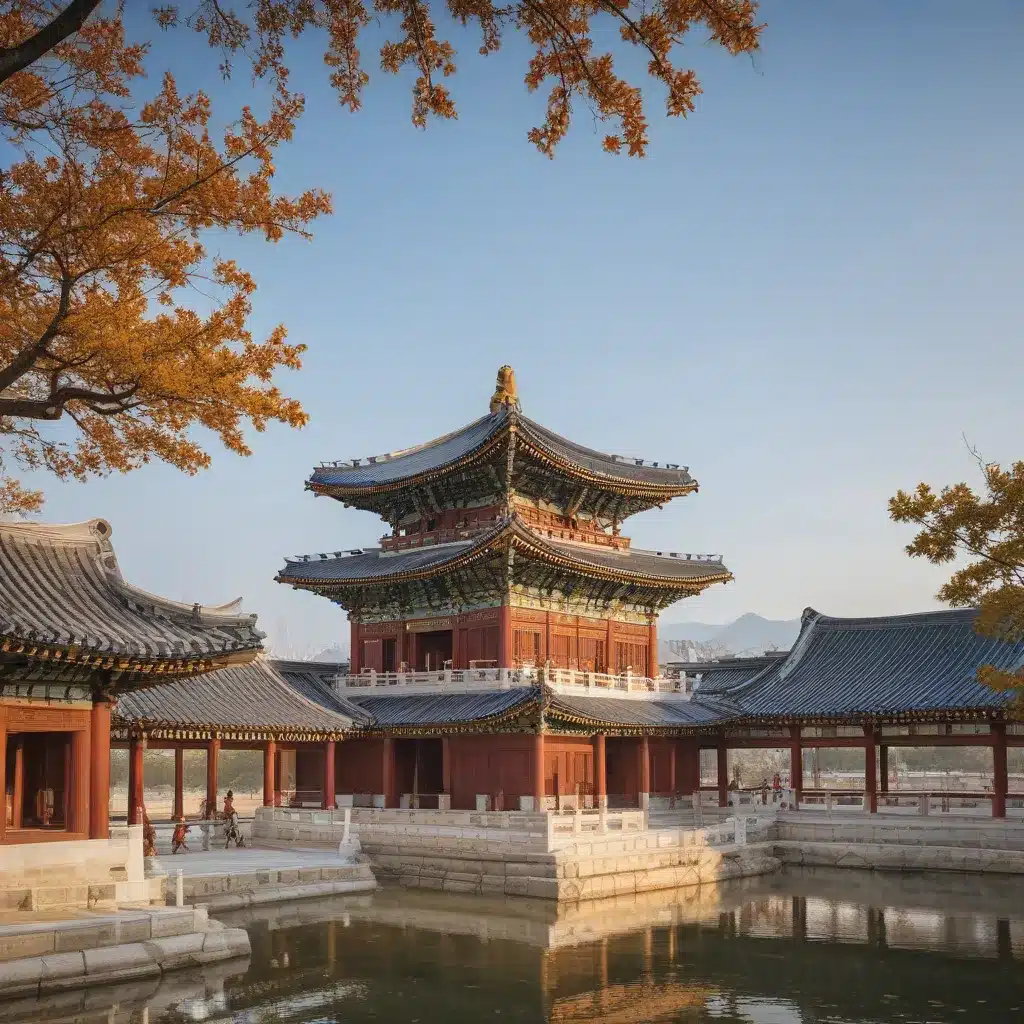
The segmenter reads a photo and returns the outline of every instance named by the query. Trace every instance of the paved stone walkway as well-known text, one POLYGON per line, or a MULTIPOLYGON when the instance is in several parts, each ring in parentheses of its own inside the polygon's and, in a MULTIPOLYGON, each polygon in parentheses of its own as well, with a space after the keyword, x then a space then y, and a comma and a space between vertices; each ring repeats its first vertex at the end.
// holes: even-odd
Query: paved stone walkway
POLYGON ((297 848, 293 850, 231 848, 233 849, 160 856, 159 862, 170 878, 180 869, 186 877, 229 874, 233 875, 272 870, 284 870, 321 867, 336 867, 344 863, 334 851, 297 848))

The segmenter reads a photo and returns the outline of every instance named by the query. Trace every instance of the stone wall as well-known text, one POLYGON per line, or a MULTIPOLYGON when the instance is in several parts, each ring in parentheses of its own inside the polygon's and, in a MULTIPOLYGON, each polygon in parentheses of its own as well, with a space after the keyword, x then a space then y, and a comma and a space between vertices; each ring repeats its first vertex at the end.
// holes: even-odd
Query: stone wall
POLYGON ((160 880, 146 879, 142 851, 142 826, 113 828, 109 839, 0 846, 0 909, 57 910, 68 908, 112 908, 117 905, 150 903, 163 900, 160 880))

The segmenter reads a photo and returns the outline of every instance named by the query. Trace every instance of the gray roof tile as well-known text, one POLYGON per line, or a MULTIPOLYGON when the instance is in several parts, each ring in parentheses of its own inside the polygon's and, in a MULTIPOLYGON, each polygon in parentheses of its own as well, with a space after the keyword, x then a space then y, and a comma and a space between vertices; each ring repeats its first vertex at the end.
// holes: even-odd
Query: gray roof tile
POLYGON ((628 726, 644 726, 668 728, 690 727, 715 724, 723 720, 724 716, 720 709, 704 705, 695 701, 661 700, 645 700, 607 697, 573 696, 558 693, 552 695, 549 705, 550 711, 601 723, 628 726))
POLYGON ((976 611, 968 609, 879 618, 832 618, 807 609, 799 638, 788 656, 724 693, 750 717, 813 717, 880 716, 951 711, 991 712, 1003 708, 1010 698, 980 684, 975 671, 984 663, 1011 670, 1024 665, 1024 643, 1005 643, 980 636, 975 630, 976 611))
POLYGON ((537 699, 539 691, 534 687, 517 687, 504 690, 496 690, 471 693, 448 693, 413 695, 351 695, 347 698, 372 716, 376 727, 392 727, 453 724, 479 721, 498 716, 537 699))
POLYGON ((239 614, 238 604, 211 608, 185 605, 137 589, 123 581, 110 540, 110 526, 101 519, 70 526, 0 522, 0 636, 144 661, 200 660, 223 654, 259 650, 264 635, 256 627, 256 616, 239 614))

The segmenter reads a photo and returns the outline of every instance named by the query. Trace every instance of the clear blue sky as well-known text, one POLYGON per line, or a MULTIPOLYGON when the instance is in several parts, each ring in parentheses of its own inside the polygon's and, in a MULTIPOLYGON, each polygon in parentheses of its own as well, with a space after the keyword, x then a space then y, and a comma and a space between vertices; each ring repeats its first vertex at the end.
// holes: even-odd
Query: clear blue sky
MULTIPOLYGON (((726 621, 746 611, 783 619, 810 605, 831 614, 879 614, 928 609, 943 574, 902 554, 909 533, 887 521, 886 501, 898 487, 971 477, 963 433, 993 461, 1024 457, 1021 272, 1024 62, 1024 2, 995 0, 980 18, 952 0, 917 3, 769 0, 763 53, 735 60, 693 39, 686 57, 701 73, 706 91, 689 121, 665 120, 651 86, 653 146, 645 162, 605 156, 585 110, 553 163, 539 156, 524 139, 543 107, 521 85, 526 53, 514 40, 500 56, 480 59, 470 37, 458 35, 460 74, 452 81, 461 119, 417 132, 408 122, 408 83, 374 76, 360 115, 338 111, 311 47, 298 80, 310 101, 296 141, 278 160, 282 188, 324 186, 335 192, 336 216, 320 224, 314 242, 220 244, 257 275, 256 330, 266 332, 280 320, 310 349, 303 371, 280 379, 312 415, 308 429, 258 435, 249 460, 215 450, 213 468, 194 480, 160 466, 88 485, 47 484, 50 521, 108 517, 122 568, 132 583, 174 598, 218 603, 241 595, 279 645, 284 622, 292 648, 311 651, 348 637, 341 611, 326 601, 273 583, 283 555, 369 544, 383 532, 377 519, 303 492, 304 479, 319 460, 359 456, 424 442, 484 413, 499 364, 513 364, 527 414, 591 447, 687 464, 702 485, 700 493, 630 521, 626 530, 641 547, 723 552, 737 580, 669 610, 668 620, 726 621)), ((231 96, 244 102, 247 85, 236 82, 231 96)))

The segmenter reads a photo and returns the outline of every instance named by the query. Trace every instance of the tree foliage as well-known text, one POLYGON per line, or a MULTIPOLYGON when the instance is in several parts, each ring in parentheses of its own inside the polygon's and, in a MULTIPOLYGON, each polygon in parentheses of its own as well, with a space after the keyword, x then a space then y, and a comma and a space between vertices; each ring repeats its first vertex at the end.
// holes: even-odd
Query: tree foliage
MULTIPOLYGON (((272 383, 278 368, 299 368, 304 346, 288 343, 283 325, 257 340, 248 328, 255 281, 228 256, 208 249, 210 233, 260 234, 272 243, 287 235, 308 236, 312 222, 331 211, 330 196, 315 188, 291 197, 275 191, 275 155, 293 136, 304 100, 289 84, 289 50, 300 37, 317 38, 337 98, 355 112, 368 79, 357 45, 361 31, 375 19, 397 22, 397 36, 379 50, 383 72, 412 71, 412 121, 422 127, 430 117, 453 118, 456 110, 444 82, 455 70, 455 49, 438 35, 428 3, 415 0, 251 0, 237 11, 221 0, 202 0, 155 9, 153 27, 185 35, 199 58, 212 52, 227 76, 242 62, 266 98, 266 110, 217 111, 206 92, 180 93, 172 68, 154 68, 149 44, 126 37, 123 4, 94 0, 8 0, 0 5, 0 128, 8 157, 0 173, 0 512, 38 507, 41 495, 21 489, 13 470, 44 468, 63 478, 83 479, 159 459, 192 474, 210 461, 191 428, 205 427, 236 453, 248 454, 243 430, 276 421, 296 427, 307 421, 303 409, 272 383)), ((447 10, 456 21, 480 26, 482 54, 496 51, 506 30, 525 34, 534 48, 525 79, 531 91, 550 81, 546 120, 528 136, 548 156, 566 133, 576 100, 616 128, 603 145, 641 157, 647 146, 647 123, 639 89, 618 76, 610 54, 595 53, 591 28, 600 22, 617 26, 623 40, 647 53, 649 71, 667 90, 667 114, 678 116, 690 111, 700 88, 694 74, 672 64, 673 48, 700 22, 713 40, 735 54, 758 47, 754 0, 663 0, 636 8, 627 0, 523 0, 502 8, 487 0, 448 0, 447 10)))
MULTIPOLYGON (((940 589, 936 597, 954 607, 978 607, 977 631, 985 636, 1015 642, 1024 641, 1024 462, 1015 462, 1009 469, 977 459, 984 478, 984 492, 976 492, 966 482, 943 488, 939 493, 926 483, 920 483, 912 494, 900 490, 889 502, 890 515, 896 522, 914 524, 920 530, 905 550, 913 557, 923 557, 934 564, 948 564, 961 557, 967 560, 940 589)), ((1010 672, 984 665, 979 671, 979 679, 997 690, 1017 692, 1017 709, 1024 707, 1024 666, 1010 672)))

